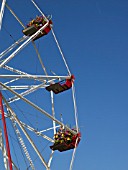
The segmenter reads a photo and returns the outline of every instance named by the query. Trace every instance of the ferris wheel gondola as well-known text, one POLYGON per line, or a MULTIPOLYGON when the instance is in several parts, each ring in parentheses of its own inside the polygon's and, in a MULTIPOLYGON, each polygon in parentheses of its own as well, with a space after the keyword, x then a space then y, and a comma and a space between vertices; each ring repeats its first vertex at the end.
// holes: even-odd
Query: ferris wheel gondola
POLYGON ((52 27, 52 21, 51 19, 49 20, 44 19, 47 17, 41 16, 37 16, 36 18, 30 21, 27 25, 27 26, 23 31, 23 32, 26 36, 30 36, 37 32, 37 30, 38 30, 46 24, 48 20, 48 24, 46 28, 41 31, 39 35, 36 36, 38 37, 36 37, 32 40, 36 40, 41 37, 48 34, 50 31, 52 27))

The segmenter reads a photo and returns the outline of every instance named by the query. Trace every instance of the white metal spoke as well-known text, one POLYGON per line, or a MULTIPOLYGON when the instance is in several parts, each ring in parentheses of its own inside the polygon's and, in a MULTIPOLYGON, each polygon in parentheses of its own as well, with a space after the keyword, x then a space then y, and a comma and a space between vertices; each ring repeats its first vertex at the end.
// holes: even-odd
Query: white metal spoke
POLYGON ((7 79, 8 78, 13 79, 17 78, 24 79, 33 79, 37 80, 35 79, 40 80, 47 80, 48 77, 49 80, 54 79, 58 80, 58 78, 62 80, 69 79, 70 79, 70 76, 46 76, 42 75, 44 76, 40 75, 0 75, 0 78, 6 78, 7 79))
POLYGON ((2 21, 4 13, 4 11, 6 0, 2 0, 2 4, 0 14, 0 31, 2 26, 2 21))
POLYGON ((43 69, 46 76, 48 77, 48 74, 45 67, 40 55, 36 46, 34 42, 33 41, 33 45, 36 52, 41 65, 43 69))
MULTIPOLYGON (((40 131, 41 133, 44 132, 51 130, 55 129, 53 128, 55 127, 53 127, 43 130, 40 131)), ((59 125, 54 128, 59 128, 61 126, 59 125)))
MULTIPOLYGON (((5 83, 3 84, 7 85, 20 79, 18 78, 14 79, 12 79, 12 80, 5 83)), ((5 90, 7 89, 2 89, 5 90)))
POLYGON ((75 88, 73 83, 72 88, 73 102, 74 106, 75 118, 76 125, 77 133, 79 131, 78 122, 77 108, 76 105, 75 92, 75 88))
POLYGON ((11 13, 13 15, 23 28, 25 28, 25 27, 18 17, 16 15, 14 12, 13 10, 12 12, 12 10, 7 4, 6 2, 6 6, 11 13))
MULTIPOLYGON (((52 90, 51 93, 51 97, 52 111, 52 115, 55 119, 55 115, 54 104, 54 96, 52 90)), ((49 162, 48 163, 48 167, 50 167, 53 157, 53 155, 54 151, 53 150, 50 156, 49 162)), ((54 120, 53 119, 53 124, 54 136, 56 133, 56 124, 54 120)))
POLYGON ((24 36, 13 44, 4 51, 1 53, 0 54, 0 59, 7 54, 12 50, 23 41, 27 39, 28 37, 24 35, 24 36))
POLYGON ((29 130, 33 132, 38 136, 42 136, 43 138, 48 140, 49 141, 53 143, 54 141, 54 140, 47 136, 41 133, 41 131, 37 131, 37 130, 33 128, 28 125, 27 125, 24 123, 20 121, 23 126, 29 130))
MULTIPOLYGON (((29 89, 33 89, 38 87, 38 85, 20 85, 18 86, 8 86, 12 89, 17 90, 22 90, 29 89)), ((47 85, 42 85, 44 86, 39 88, 45 88, 46 86, 47 85)), ((2 90, 6 90, 4 87, 2 90)), ((7 83, 3 83, 6 85, 7 85, 7 83)), ((9 81, 8 83, 10 83, 9 81)))
POLYGON ((54 32, 52 28, 52 33, 56 43, 61 55, 65 65, 67 69, 69 75, 71 76, 71 73, 68 66, 63 53, 58 42, 54 32))
POLYGON ((31 0, 31 1, 41 14, 45 19, 48 23, 48 20, 44 14, 37 5, 34 1, 35 0, 31 0))
POLYGON ((72 157, 70 165, 70 169, 68 170, 72 170, 73 168, 73 163, 75 158, 76 148, 74 148, 72 157))
POLYGON ((53 157, 54 151, 52 150, 49 161, 48 162, 48 167, 50 167, 53 157))
MULTIPOLYGON (((54 104, 54 97, 53 99, 54 96, 52 90, 51 93, 51 98, 52 110, 52 115, 55 119, 55 115, 54 104)), ((56 132, 56 125, 55 121, 53 121, 53 125, 54 135, 56 132)))
POLYGON ((75 160, 76 149, 77 145, 76 147, 78 140, 78 138, 77 138, 75 143, 75 147, 73 151, 72 157, 70 165, 70 169, 68 170, 72 170, 73 168, 74 158, 75 160))
POLYGON ((3 68, 12 72, 22 75, 29 75, 27 76, 31 75, 27 73, 14 68, 6 65, 4 65, 3 68))

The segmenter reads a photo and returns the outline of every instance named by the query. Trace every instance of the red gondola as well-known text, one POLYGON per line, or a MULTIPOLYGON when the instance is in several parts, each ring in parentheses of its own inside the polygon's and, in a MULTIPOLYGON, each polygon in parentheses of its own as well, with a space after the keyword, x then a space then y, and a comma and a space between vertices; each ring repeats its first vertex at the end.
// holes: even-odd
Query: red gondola
POLYGON ((71 88, 75 78, 73 74, 70 79, 67 79, 63 82, 59 82, 54 84, 50 84, 52 85, 46 87, 47 92, 48 91, 52 91, 56 94, 60 93, 67 90, 71 88))
MULTIPOLYGON (((35 20, 34 18, 33 20, 29 22, 30 23, 26 25, 28 26, 22 31, 24 35, 25 34, 26 36, 30 36, 37 32, 39 29, 45 25, 47 21, 46 20, 44 17, 45 16, 37 16, 35 20)), ((36 36, 37 37, 33 39, 35 40, 43 36, 48 34, 50 31, 52 27, 52 20, 50 19, 47 27, 40 33, 36 36)))
POLYGON ((73 149, 78 146, 79 143, 81 138, 81 133, 80 132, 78 133, 77 134, 72 136, 72 139, 70 143, 67 143, 66 140, 66 136, 65 139, 62 143, 58 142, 60 143, 53 143, 55 144, 49 147, 54 151, 57 150, 61 152, 66 151, 72 149, 73 149))

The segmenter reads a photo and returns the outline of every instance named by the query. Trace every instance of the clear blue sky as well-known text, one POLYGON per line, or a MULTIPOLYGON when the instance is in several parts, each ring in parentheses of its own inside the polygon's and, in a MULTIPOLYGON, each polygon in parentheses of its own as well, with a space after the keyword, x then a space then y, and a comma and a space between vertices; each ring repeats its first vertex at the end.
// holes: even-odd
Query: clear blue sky
MULTIPOLYGON (((75 81, 76 97, 79 119, 79 126, 82 134, 82 138, 77 150, 73 170, 128 170, 128 46, 128 0, 71 0, 69 1, 35 0, 41 9, 46 14, 52 14, 54 30, 64 54, 72 73, 77 77, 75 81)), ((56 55, 59 55, 56 46, 53 42, 52 35, 50 34, 40 39, 36 43, 42 55, 43 60, 49 73, 52 70, 59 75, 67 74, 66 70, 61 59, 56 55)), ((0 34, 0 40, 1 52, 16 40, 22 37, 22 28, 13 17, 6 8, 3 23, 4 28, 3 28, 0 34)), ((29 45, 14 59, 9 63, 10 65, 27 72, 31 74, 40 73, 40 68, 37 68, 38 64, 36 59, 32 55, 36 55, 31 44, 29 45), (28 63, 30 67, 26 67, 28 63)), ((32 18, 39 14, 39 13, 32 3, 27 0, 18 1, 14 0, 12 5, 11 0, 7 0, 8 3, 25 25, 32 18)), ((67 92, 64 96, 60 96, 55 99, 55 106, 58 118, 59 120, 59 113, 62 112, 64 116, 63 117, 65 123, 73 125, 73 117, 69 115, 72 113, 71 93, 67 92)), ((51 170, 68 170, 70 163, 72 151, 62 153, 56 152, 51 166, 51 170)), ((36 99, 36 103, 40 105, 43 104, 43 108, 48 111, 51 109, 50 104, 46 102, 44 97, 46 92, 42 92, 42 96, 39 98, 34 96, 36 99)), ((44 129, 45 124, 39 123, 37 128, 44 129)), ((40 166, 35 170, 44 170, 40 166)), ((48 144, 47 149, 48 151, 50 143, 48 144)), ((27 109, 26 105, 23 106, 27 109)))

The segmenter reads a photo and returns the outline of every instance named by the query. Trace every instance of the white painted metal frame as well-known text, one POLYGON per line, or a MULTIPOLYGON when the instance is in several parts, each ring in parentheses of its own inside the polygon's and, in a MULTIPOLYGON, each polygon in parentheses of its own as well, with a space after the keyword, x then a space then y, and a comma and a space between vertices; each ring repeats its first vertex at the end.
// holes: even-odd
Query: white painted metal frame
POLYGON ((8 78, 13 79, 17 78, 24 79, 33 79, 37 80, 35 79, 40 80, 44 80, 45 78, 45 81, 48 77, 49 80, 56 79, 58 79, 58 77, 62 80, 69 79, 72 77, 68 76, 52 76, 38 75, 0 75, 0 78, 5 78, 3 79, 7 78, 6 79, 8 78))
MULTIPOLYGON (((33 40, 36 36, 40 34, 40 32, 44 30, 48 25, 49 21, 34 1, 35 0, 31 0, 31 1, 41 14, 42 15, 46 18, 47 23, 34 34, 28 38, 28 37, 24 36, 15 43, 13 44, 7 49, 0 54, 0 59, 6 55, 12 50, 16 47, 17 43, 19 45, 22 41, 27 40, 22 44, 10 55, 0 63, 0 68, 8 69, 9 70, 19 75, 0 75, 1 80, 2 79, 11 79, 11 80, 5 83, 0 82, 0 89, 3 90, 7 90, 14 94, 15 96, 11 98, 10 97, 6 103, 10 103, 20 99, 22 100, 36 109, 46 116, 50 118, 53 122, 53 127, 45 130, 39 131, 37 131, 33 128, 20 121, 10 107, 9 105, 9 108, 12 114, 20 127, 32 145, 32 141, 26 132, 24 128, 26 128, 33 132, 37 135, 39 135, 48 140, 51 142, 54 142, 54 140, 50 138, 43 134, 41 133, 52 129, 53 129, 55 135, 56 131, 56 127, 58 127, 62 126, 68 130, 73 134, 76 135, 76 132, 75 132, 71 129, 55 118, 54 103, 54 96, 52 91, 51 93, 52 113, 52 115, 48 113, 44 110, 33 103, 29 100, 24 97, 25 96, 31 93, 40 88, 44 88, 51 82, 53 82, 59 79, 60 80, 70 79, 71 77, 71 73, 68 66, 59 44, 56 37, 54 32, 52 28, 52 33, 55 41, 59 50, 65 65, 67 69, 68 73, 69 76, 49 76, 47 73, 38 51, 33 41, 33 40), (16 69, 10 67, 6 65, 9 61, 13 59, 23 48, 27 46, 30 42, 33 42, 34 47, 36 51, 38 57, 46 75, 31 75, 16 69), (42 83, 38 85, 32 85, 8 86, 6 85, 8 84, 15 81, 19 80, 19 79, 34 80, 44 83, 42 83), (14 91, 14 89, 17 90, 23 90, 28 89, 20 94, 14 91), (56 123, 60 125, 56 126, 56 123)), ((33 145, 34 150, 36 151, 39 157, 43 163, 47 170, 50 170, 50 167, 54 152, 55 151, 52 151, 47 165, 44 159, 40 154, 36 147, 36 146, 33 145)), ((73 85, 72 89, 73 101, 74 105, 75 117, 77 131, 78 133, 78 119, 76 103, 75 98, 75 89, 73 85)), ((7 7, 14 16, 23 27, 25 28, 23 24, 14 13, 6 3, 7 7)), ((72 170, 72 168, 76 151, 76 147, 73 152, 72 159, 70 165, 70 170, 72 170)))

